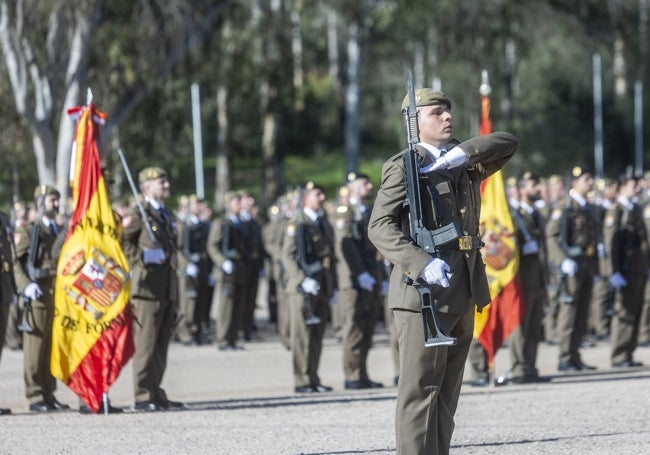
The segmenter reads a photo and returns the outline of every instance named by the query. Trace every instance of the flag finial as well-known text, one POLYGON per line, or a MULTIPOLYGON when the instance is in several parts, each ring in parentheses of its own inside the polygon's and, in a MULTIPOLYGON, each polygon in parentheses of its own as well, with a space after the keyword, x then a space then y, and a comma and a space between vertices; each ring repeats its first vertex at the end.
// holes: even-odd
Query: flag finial
POLYGON ((482 80, 481 84, 479 88, 479 91, 482 96, 487 96, 489 95, 491 91, 491 87, 489 84, 489 79, 487 70, 482 70, 481 75, 481 80, 482 80))

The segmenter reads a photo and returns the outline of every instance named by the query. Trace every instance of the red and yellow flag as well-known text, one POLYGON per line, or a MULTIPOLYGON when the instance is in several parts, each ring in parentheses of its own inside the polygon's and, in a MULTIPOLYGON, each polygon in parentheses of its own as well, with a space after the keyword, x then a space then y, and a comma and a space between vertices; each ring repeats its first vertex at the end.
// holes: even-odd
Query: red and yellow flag
POLYGON ((55 309, 52 333, 51 372, 72 390, 95 412, 99 410, 103 395, 116 380, 122 368, 133 354, 134 349, 131 326, 133 315, 129 301, 130 291, 130 269, 120 243, 120 224, 112 210, 101 169, 98 145, 99 125, 104 123, 106 115, 92 104, 68 110, 68 114, 77 120, 71 164, 71 179, 73 211, 58 263, 55 290, 55 309))
MULTIPOLYGON (((493 364, 495 354, 505 340, 520 322, 523 311, 523 296, 518 272, 519 260, 515 237, 515 230, 506 195, 502 172, 498 171, 483 181, 480 188, 481 196, 481 229, 482 239, 485 245, 481 251, 486 268, 492 300, 488 306, 479 313, 475 313, 474 337, 479 341, 486 351, 489 365, 493 364)), ((490 101, 488 96, 482 96, 481 103, 482 107, 480 129, 480 135, 489 134, 493 131, 490 117, 490 101)))

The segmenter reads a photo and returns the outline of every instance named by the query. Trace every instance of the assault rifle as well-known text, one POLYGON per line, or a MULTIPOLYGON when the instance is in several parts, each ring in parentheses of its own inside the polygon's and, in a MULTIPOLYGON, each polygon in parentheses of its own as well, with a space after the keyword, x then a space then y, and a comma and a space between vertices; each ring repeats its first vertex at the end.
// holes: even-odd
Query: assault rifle
MULTIPOLYGON (((311 251, 308 244, 305 233, 305 226, 303 218, 302 205, 298 202, 296 210, 298 221, 296 228, 296 253, 298 265, 307 277, 313 278, 318 273, 323 270, 323 266, 320 260, 309 261, 311 251)), ((312 295, 304 290, 299 283, 297 289, 304 299, 303 314, 305 325, 318 325, 322 320, 314 314, 313 308, 312 295)), ((297 191, 299 202, 302 197, 302 191, 297 191)))
MULTIPOLYGON (((419 174, 418 153, 415 146, 419 141, 416 106, 412 72, 410 70, 407 85, 409 103, 404 113, 407 134, 408 148, 404 155, 405 178, 410 230, 410 235, 415 244, 430 254, 438 253, 440 247, 458 238, 460 234, 457 225, 453 222, 431 231, 425 227, 423 217, 419 174)), ((425 347, 432 347, 456 345, 457 339, 444 334, 441 330, 437 311, 435 307, 432 287, 421 278, 414 280, 405 277, 406 283, 415 287, 420 297, 425 347)), ((436 212, 434 213, 434 222, 437 226, 436 212)))
MULTIPOLYGON (((40 264, 37 265, 40 255, 41 243, 40 236, 42 219, 44 212, 46 195, 45 192, 39 199, 39 204, 35 221, 32 226, 30 234, 30 239, 26 268, 27 274, 32 283, 50 276, 49 269, 39 267, 40 264)), ((29 316, 32 312, 31 304, 32 300, 24 295, 22 295, 22 308, 19 318, 18 331, 31 333, 35 330, 29 322, 29 316)))

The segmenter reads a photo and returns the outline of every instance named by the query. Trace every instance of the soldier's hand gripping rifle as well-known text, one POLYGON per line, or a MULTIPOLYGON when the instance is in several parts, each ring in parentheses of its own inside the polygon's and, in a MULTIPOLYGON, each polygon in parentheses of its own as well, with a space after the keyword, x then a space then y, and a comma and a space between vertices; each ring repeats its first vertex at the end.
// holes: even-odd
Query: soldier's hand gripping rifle
MULTIPOLYGON (((297 261, 300 268, 304 273, 306 278, 312 278, 318 273, 324 269, 321 261, 317 260, 310 262, 310 252, 305 233, 305 226, 303 221, 302 206, 299 202, 296 208, 298 220, 296 228, 296 251, 297 261)), ((314 314, 312 298, 312 294, 304 290, 300 282, 297 287, 298 292, 304 297, 303 312, 303 317, 306 325, 318 325, 322 320, 314 314)), ((297 196, 300 202, 303 193, 297 190, 297 196)))
MULTIPOLYGON (((406 202, 409 210, 410 235, 415 244, 430 254, 436 254, 439 247, 460 237, 458 228, 454 222, 431 231, 425 227, 423 218, 420 186, 418 153, 415 146, 419 141, 416 106, 412 74, 410 70, 407 85, 409 104, 405 110, 404 117, 407 133, 408 149, 404 155, 405 178, 407 198, 406 202)), ((449 346, 456 344, 457 340, 444 334, 440 327, 437 310, 434 306, 433 287, 420 277, 415 280, 405 277, 405 281, 416 289, 420 297, 425 347, 449 346)), ((437 225, 436 215, 434 212, 434 221, 437 225)))
MULTIPOLYGON (((42 192, 44 193, 39 199, 39 204, 35 221, 30 232, 30 238, 28 254, 26 265, 27 274, 31 282, 37 282, 42 279, 50 276, 50 269, 40 268, 37 262, 41 256, 40 252, 41 244, 40 237, 41 225, 41 221, 43 217, 45 205, 46 192, 42 192)), ((22 293, 22 304, 19 318, 18 331, 32 333, 34 330, 29 321, 29 317, 32 311, 31 302, 33 300, 22 293)))

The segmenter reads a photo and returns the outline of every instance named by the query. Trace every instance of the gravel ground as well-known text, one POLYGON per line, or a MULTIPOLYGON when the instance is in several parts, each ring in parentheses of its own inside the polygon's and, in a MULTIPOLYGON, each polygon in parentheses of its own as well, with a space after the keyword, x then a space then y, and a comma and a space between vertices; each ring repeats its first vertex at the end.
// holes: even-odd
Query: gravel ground
MULTIPOLYGON (((245 351, 221 352, 213 346, 188 347, 172 344, 164 386, 171 399, 186 402, 187 410, 152 414, 129 412, 132 403, 131 368, 128 364, 110 392, 112 404, 127 408, 127 413, 116 415, 82 415, 77 412, 78 399, 61 383, 56 396, 73 407, 70 411, 38 415, 29 412, 24 396, 21 352, 4 350, 0 367, 0 407, 12 407, 14 415, 0 418, 0 454, 60 453, 65 454, 173 454, 185 453, 244 454, 391 454, 395 452, 394 431, 395 388, 391 386, 393 374, 385 331, 380 325, 369 361, 371 378, 385 383, 385 389, 349 392, 342 389, 343 380, 340 344, 331 336, 327 337, 320 368, 322 382, 335 388, 334 392, 310 396, 293 394, 290 353, 283 348, 272 332, 261 329, 262 341, 247 343, 245 351)), ((538 365, 542 375, 552 376, 552 381, 544 384, 475 388, 467 384, 462 391, 452 446, 452 454, 615 454, 648 453, 650 445, 650 367, 615 369, 608 367, 609 344, 603 343, 583 351, 584 361, 598 366, 598 370, 582 373, 557 373, 557 347, 540 345, 538 365)), ((502 348, 496 359, 496 374, 504 372, 508 364, 508 351, 502 348)), ((637 359, 650 366, 650 348, 638 348, 637 359)))

